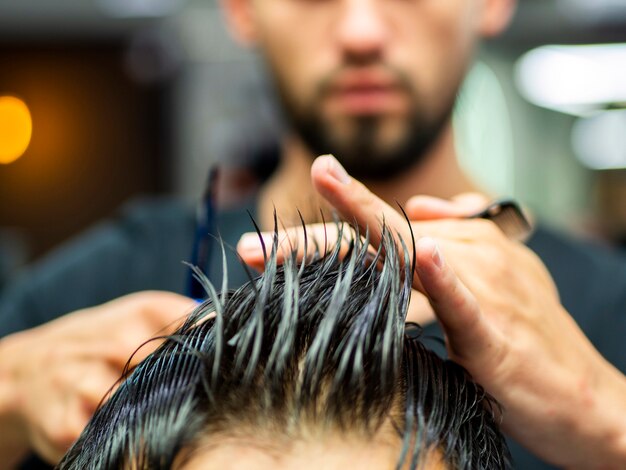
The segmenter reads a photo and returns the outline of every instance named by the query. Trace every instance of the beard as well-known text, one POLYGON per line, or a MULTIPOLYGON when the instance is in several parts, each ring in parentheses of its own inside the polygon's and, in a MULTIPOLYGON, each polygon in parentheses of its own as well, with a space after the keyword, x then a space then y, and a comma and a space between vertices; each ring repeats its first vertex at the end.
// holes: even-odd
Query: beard
POLYGON ((303 107, 296 106, 288 87, 283 85, 279 87, 282 104, 292 128, 314 155, 333 154, 352 176, 358 179, 373 181, 390 179, 423 162, 429 150, 441 134, 451 116, 456 97, 456 88, 449 92, 449 96, 440 97, 438 110, 428 109, 407 77, 399 71, 385 67, 386 71, 395 77, 399 90, 407 96, 410 102, 408 114, 396 122, 392 137, 385 139, 385 131, 389 129, 389 116, 379 115, 345 116, 341 127, 323 114, 321 104, 331 91, 332 83, 341 70, 332 74, 320 84, 307 105, 303 107))

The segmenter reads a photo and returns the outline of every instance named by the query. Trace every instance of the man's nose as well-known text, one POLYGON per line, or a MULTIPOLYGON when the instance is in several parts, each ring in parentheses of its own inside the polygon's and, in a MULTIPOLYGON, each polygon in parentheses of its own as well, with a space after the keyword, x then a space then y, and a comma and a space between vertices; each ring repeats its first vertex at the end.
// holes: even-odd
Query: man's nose
POLYGON ((376 58, 382 53, 388 34, 388 30, 381 7, 380 0, 345 0, 343 9, 338 28, 338 41, 345 54, 356 59, 369 60, 376 58))

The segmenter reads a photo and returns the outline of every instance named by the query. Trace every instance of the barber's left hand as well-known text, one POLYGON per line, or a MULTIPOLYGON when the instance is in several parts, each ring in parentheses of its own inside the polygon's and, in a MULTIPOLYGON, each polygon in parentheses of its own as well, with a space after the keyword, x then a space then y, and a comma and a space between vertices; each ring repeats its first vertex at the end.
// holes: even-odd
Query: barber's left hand
MULTIPOLYGON (((570 468, 623 468, 626 456, 626 379, 597 352, 560 303, 554 283, 538 257, 522 244, 507 239, 494 223, 480 219, 459 219, 476 211, 480 197, 467 195, 459 200, 450 202, 421 197, 407 202, 407 210, 416 239, 417 266, 414 287, 427 297, 445 333, 449 356, 468 370, 504 407, 503 424, 505 430, 537 455, 558 466, 570 468)), ((380 242, 382 220, 409 244, 411 234, 405 217, 371 193, 364 185, 349 177, 333 157, 319 157, 312 167, 312 180, 318 192, 349 221, 368 229, 374 247, 380 242)), ((245 260, 258 264, 259 251, 240 249, 245 260)), ((290 239, 301 238, 302 232, 295 229, 288 234, 290 239)))

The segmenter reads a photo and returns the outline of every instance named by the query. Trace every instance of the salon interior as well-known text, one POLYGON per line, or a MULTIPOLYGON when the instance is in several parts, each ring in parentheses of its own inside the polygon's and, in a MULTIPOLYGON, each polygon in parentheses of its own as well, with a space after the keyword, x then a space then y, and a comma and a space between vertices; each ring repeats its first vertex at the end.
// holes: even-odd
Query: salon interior
MULTIPOLYGON (((218 161, 243 161, 251 148, 270 145, 280 134, 280 122, 262 66, 254 53, 240 48, 228 35, 217 0, 0 0, 0 288, 27 266, 49 255, 79 234, 114 216, 133 200, 152 197, 176 197, 193 202, 202 194, 208 169, 218 161)), ((495 195, 517 198, 544 223, 622 251, 626 246, 626 0, 520 0, 513 25, 502 37, 482 43, 477 60, 462 89, 454 113, 456 144, 461 163, 478 183, 495 195)))

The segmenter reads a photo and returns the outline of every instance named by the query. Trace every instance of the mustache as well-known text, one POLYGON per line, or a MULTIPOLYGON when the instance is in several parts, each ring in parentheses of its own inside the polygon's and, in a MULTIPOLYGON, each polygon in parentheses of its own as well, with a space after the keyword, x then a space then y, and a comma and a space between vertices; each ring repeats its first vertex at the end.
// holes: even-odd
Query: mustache
POLYGON ((322 78, 316 88, 314 95, 317 100, 329 95, 341 88, 347 83, 361 80, 378 83, 382 83, 412 96, 416 96, 416 91, 407 73, 400 69, 391 65, 383 63, 371 63, 366 65, 354 64, 343 64, 338 67, 327 74, 322 78))

